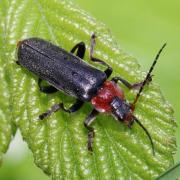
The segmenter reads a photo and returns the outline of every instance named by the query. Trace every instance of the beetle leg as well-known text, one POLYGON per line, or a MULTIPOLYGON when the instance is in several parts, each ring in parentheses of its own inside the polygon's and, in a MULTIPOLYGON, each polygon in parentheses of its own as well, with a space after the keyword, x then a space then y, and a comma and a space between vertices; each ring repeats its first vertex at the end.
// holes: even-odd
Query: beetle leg
POLYGON ((77 99, 75 103, 68 109, 66 109, 64 108, 64 104, 62 103, 56 104, 52 106, 50 110, 48 110, 40 115, 39 118, 41 120, 42 120, 47 117, 51 115, 53 113, 61 109, 62 110, 66 112, 71 113, 75 112, 81 108, 84 102, 78 99, 77 99))
POLYGON ((17 65, 20 65, 19 61, 15 61, 17 65))
POLYGON ((94 32, 91 36, 90 52, 90 59, 93 61, 103 65, 107 67, 108 68, 104 71, 106 74, 107 78, 109 78, 113 71, 113 69, 105 62, 104 61, 97 58, 93 57, 94 53, 94 49, 96 44, 95 37, 96 39, 96 36, 94 32))
POLYGON ((76 55, 82 59, 84 58, 85 53, 86 49, 85 44, 84 42, 81 42, 77 44, 71 49, 71 51, 69 52, 74 53, 77 49, 77 51, 76 55))
POLYGON ((94 128, 90 126, 95 119, 96 117, 99 113, 99 112, 94 109, 92 111, 85 120, 84 122, 84 126, 88 129, 88 142, 87 146, 89 151, 93 151, 92 147, 93 143, 93 140, 95 135, 94 128))
MULTIPOLYGON (((141 82, 132 84, 127 81, 124 79, 120 77, 113 77, 111 81, 114 81, 116 83, 119 81, 121 81, 127 88, 132 89, 138 89, 142 86, 143 82, 144 81, 141 82)), ((147 82, 147 84, 151 82, 152 80, 152 76, 150 76, 147 82)))
POLYGON ((47 117, 51 115, 53 113, 61 109, 62 109, 62 103, 58 104, 56 104, 52 106, 50 110, 48 110, 40 115, 39 114, 39 119, 42 120, 47 117))
POLYGON ((67 112, 68 113, 73 113, 77 111, 78 110, 83 106, 84 102, 78 99, 77 99, 75 103, 68 109, 65 109, 63 103, 62 106, 63 111, 67 112))
POLYGON ((54 87, 50 85, 48 86, 42 86, 42 79, 39 78, 38 81, 39 90, 44 93, 49 94, 57 92, 58 90, 54 87))

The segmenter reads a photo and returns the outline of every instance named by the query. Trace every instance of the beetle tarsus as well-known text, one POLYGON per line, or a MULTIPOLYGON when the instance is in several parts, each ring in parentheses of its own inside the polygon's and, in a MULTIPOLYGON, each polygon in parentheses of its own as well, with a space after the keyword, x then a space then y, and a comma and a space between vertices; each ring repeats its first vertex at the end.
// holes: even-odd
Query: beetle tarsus
POLYGON ((39 114, 39 119, 42 120, 49 115, 48 114, 46 111, 44 114, 43 112, 40 116, 39 114))
POLYGON ((84 126, 88 129, 88 141, 87 146, 88 150, 92 152, 93 150, 93 140, 95 136, 94 128, 90 126, 95 119, 96 117, 99 113, 99 112, 94 109, 92 111, 87 117, 84 122, 84 126))
POLYGON ((45 118, 46 118, 52 114, 53 113, 63 108, 63 104, 61 102, 60 104, 56 104, 52 106, 50 110, 48 110, 40 115, 39 114, 39 119, 42 120, 45 118))
POLYGON ((17 65, 19 65, 21 64, 17 61, 15 61, 17 65))
POLYGON ((93 150, 92 146, 93 148, 93 140, 95 136, 95 133, 93 127, 88 133, 88 150, 92 152, 93 150))
POLYGON ((107 63, 100 59, 94 57, 94 51, 96 43, 95 38, 96 40, 97 35, 96 37, 95 33, 92 33, 91 38, 90 50, 89 55, 91 61, 92 59, 92 61, 103 65, 107 67, 108 68, 104 71, 107 77, 108 78, 109 78, 113 71, 113 70, 107 63))

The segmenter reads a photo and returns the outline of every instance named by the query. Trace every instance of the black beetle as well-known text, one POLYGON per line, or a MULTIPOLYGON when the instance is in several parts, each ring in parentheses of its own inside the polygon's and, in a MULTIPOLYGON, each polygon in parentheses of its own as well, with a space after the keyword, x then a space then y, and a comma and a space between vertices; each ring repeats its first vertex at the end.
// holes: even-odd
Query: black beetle
POLYGON ((144 81, 139 83, 131 84, 122 78, 120 77, 114 77, 109 81, 107 80, 113 72, 112 68, 105 62, 97 58, 93 57, 96 37, 94 32, 91 37, 90 55, 90 59, 107 67, 104 72, 97 69, 91 66, 82 60, 85 54, 86 49, 85 44, 81 42, 74 46, 70 52, 67 51, 49 42, 39 38, 30 38, 18 42, 18 61, 16 63, 28 69, 39 77, 38 83, 40 91, 47 94, 56 92, 60 90, 67 94, 76 98, 76 102, 68 109, 64 108, 63 103, 56 104, 51 107, 51 109, 45 112, 38 117, 42 120, 60 109, 71 114, 81 108, 84 102, 91 102, 94 107, 91 113, 87 117, 84 122, 85 127, 88 129, 88 150, 92 151, 92 146, 94 135, 94 128, 90 126, 100 112, 104 113, 111 114, 119 121, 123 122, 130 128, 135 120, 142 128, 143 128, 150 140, 154 154, 154 144, 148 131, 133 114, 135 109, 135 105, 145 85, 149 83, 152 79, 151 73, 161 52, 166 44, 160 49, 144 81), (139 88, 139 91, 133 103, 131 104, 126 101, 123 91, 118 87, 117 82, 119 81, 130 89, 139 88), (42 80, 45 80, 51 85, 47 86, 42 86, 42 80), (76 56, 72 54, 76 51, 76 56))

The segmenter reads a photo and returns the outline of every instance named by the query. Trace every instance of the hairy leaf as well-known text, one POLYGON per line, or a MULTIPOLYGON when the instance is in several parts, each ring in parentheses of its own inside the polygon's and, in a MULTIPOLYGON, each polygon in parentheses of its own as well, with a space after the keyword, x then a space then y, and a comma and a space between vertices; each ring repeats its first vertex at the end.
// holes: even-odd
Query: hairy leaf
MULTIPOLYGON (((40 37, 50 41, 60 46, 69 51, 77 42, 84 41, 87 45, 89 51, 89 46, 90 36, 92 32, 96 32, 98 37, 95 55, 104 60, 114 68, 113 76, 118 75, 123 77, 132 82, 136 82, 142 80, 146 74, 141 72, 136 60, 119 49, 108 28, 103 24, 99 22, 69 0, 62 0, 58 1, 54 0, 4 0, 0 2, 0 9, 3 13, 4 21, 3 32, 4 44, 1 44, 1 66, 3 65, 7 68, 2 70, 10 77, 3 83, 8 83, 9 89, 12 114, 4 111, 5 114, 13 117, 13 121, 20 130, 24 139, 33 153, 35 162, 44 172, 48 174, 54 179, 118 179, 122 178, 129 179, 151 179, 156 177, 173 164, 173 159, 172 154, 175 150, 175 142, 174 133, 175 125, 172 108, 163 97, 157 84, 151 83, 145 90, 137 105, 135 113, 138 118, 149 131, 155 144, 155 156, 152 155, 152 150, 148 138, 142 129, 136 123, 131 130, 116 121, 111 117, 104 115, 100 115, 93 125, 95 129, 96 135, 94 143, 94 150, 92 154, 87 151, 87 131, 83 125, 83 121, 92 108, 88 103, 77 113, 70 115, 63 112, 57 112, 50 117, 43 121, 38 121, 38 115, 48 109, 55 103, 64 101, 67 107, 74 102, 74 99, 65 95, 61 91, 52 95, 46 95, 39 92, 37 84, 37 78, 31 73, 26 70, 21 68, 15 63, 16 59, 16 43, 22 39, 32 37, 40 37)), ((130 91, 122 86, 128 100, 132 103, 137 91, 130 91)), ((85 60, 88 61, 88 52, 86 52, 85 60)), ((0 91, 5 91, 2 86, 0 91)))

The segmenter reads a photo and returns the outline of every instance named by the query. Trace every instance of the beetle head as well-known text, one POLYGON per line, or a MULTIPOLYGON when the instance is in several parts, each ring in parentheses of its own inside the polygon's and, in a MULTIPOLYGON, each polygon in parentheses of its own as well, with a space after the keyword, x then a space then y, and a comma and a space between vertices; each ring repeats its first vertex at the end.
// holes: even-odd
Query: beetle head
POLYGON ((114 97, 110 105, 111 105, 112 113, 112 114, 117 120, 126 124, 129 128, 133 125, 134 119, 133 113, 131 107, 132 106, 123 99, 118 98, 120 97, 114 97))

